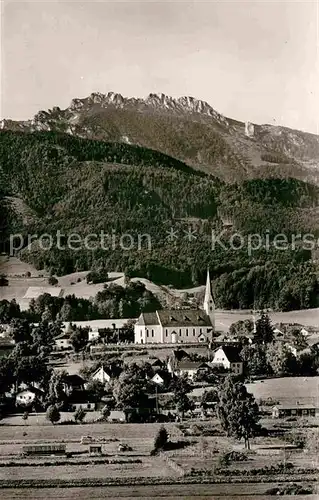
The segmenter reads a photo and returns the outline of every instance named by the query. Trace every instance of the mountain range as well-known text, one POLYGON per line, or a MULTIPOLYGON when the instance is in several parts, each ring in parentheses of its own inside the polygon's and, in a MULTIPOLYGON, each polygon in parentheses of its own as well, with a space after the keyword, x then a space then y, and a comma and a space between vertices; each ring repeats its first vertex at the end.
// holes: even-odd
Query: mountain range
POLYGON ((284 233, 290 241, 293 235, 310 233, 319 237, 319 136, 282 127, 244 123, 223 116, 205 102, 189 97, 174 99, 163 94, 151 94, 145 99, 128 99, 116 93, 106 94, 95 93, 84 99, 74 99, 66 110, 56 108, 40 112, 30 121, 2 120, 0 134, 0 236, 3 249, 8 253, 10 234, 21 233, 24 237, 24 245, 17 255, 40 269, 44 268, 59 276, 77 271, 102 269, 123 272, 128 276, 143 277, 162 284, 171 284, 179 288, 203 284, 208 266, 214 281, 217 306, 224 308, 270 307, 276 309, 295 309, 319 306, 319 287, 314 253, 308 248, 290 246, 284 251, 265 244, 266 234, 272 243, 278 234, 284 233), (58 230, 64 234, 64 239, 76 232, 82 239, 91 233, 114 234, 117 242, 122 235, 129 234, 135 243, 129 251, 117 245, 105 250, 40 248, 39 239, 44 233, 55 237, 58 230), (262 245, 250 253, 245 246, 237 250, 230 245, 235 234, 240 235, 247 241, 248 236, 256 233, 262 236, 262 245), (141 234, 149 234, 151 247, 136 248, 136 242, 141 234), (223 245, 212 248, 212 233, 222 233, 223 245), (27 238, 29 234, 39 235, 31 245, 27 238))
POLYGON ((281 126, 248 124, 225 117, 204 101, 189 97, 172 98, 163 94, 150 94, 146 99, 126 98, 117 93, 109 92, 108 94, 94 93, 84 99, 74 98, 66 110, 55 107, 47 111, 39 111, 32 120, 23 121, 1 120, 0 125, 1 130, 28 131, 57 131, 80 137, 136 145, 156 150, 180 160, 195 168, 212 174, 228 182, 240 181, 244 179, 272 177, 292 177, 314 183, 319 182, 319 136, 281 126))

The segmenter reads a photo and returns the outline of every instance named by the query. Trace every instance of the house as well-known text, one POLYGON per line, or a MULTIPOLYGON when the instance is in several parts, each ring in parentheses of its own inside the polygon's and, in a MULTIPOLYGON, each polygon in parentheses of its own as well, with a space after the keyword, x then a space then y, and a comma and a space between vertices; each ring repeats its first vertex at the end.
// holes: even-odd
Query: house
POLYGON ((16 405, 19 406, 29 407, 37 401, 42 401, 44 396, 44 392, 41 390, 33 386, 28 386, 16 394, 16 405))
POLYGON ((14 348, 15 346, 15 341, 9 337, 0 337, 0 356, 9 354, 14 348))
POLYGON ((169 309, 158 310, 152 313, 142 313, 138 319, 134 326, 134 331, 135 343, 140 344, 145 344, 149 343, 153 344, 160 343, 164 344, 187 343, 202 343, 211 341, 215 327, 215 307, 211 289, 211 284, 208 270, 204 302, 202 310, 196 309, 181 309, 177 310, 169 309))
POLYGON ((70 411, 75 411, 80 408, 85 409, 83 410, 94 411, 96 408, 96 403, 95 401, 91 401, 89 395, 86 391, 75 391, 70 394, 68 402, 69 407, 70 411))
POLYGON ((70 333, 66 332, 64 333, 62 333, 56 337, 55 338, 55 348, 58 350, 62 350, 69 349, 73 348, 70 338, 70 333))
POLYGON ((230 370, 237 375, 241 375, 243 372, 243 362, 239 355, 240 351, 237 347, 228 345, 227 346, 223 345, 215 351, 213 359, 209 366, 222 366, 226 369, 230 370))
POLYGON ((154 372, 155 371, 159 370, 163 369, 163 368, 165 364, 164 362, 157 358, 155 359, 150 361, 150 364, 154 372))
POLYGON ((64 390, 67 395, 70 395, 72 392, 77 391, 83 391, 85 387, 85 383, 84 379, 80 376, 76 374, 72 374, 74 375, 67 375, 64 379, 63 386, 64 384, 64 390))
POLYGON ((103 365, 97 369, 92 375, 92 380, 95 380, 100 382, 104 384, 104 385, 109 384, 109 383, 111 380, 111 374, 105 369, 103 365))
POLYGON ((167 368, 169 373, 173 374, 178 362, 182 360, 189 360, 190 362, 190 357, 186 351, 182 349, 178 348, 178 349, 173 350, 167 361, 167 368))
POLYGON ((319 416, 319 407, 315 405, 291 404, 293 405, 285 404, 276 404, 272 409, 272 418, 296 417, 310 416, 313 417, 319 416))
POLYGON ((310 332, 306 329, 303 327, 300 331, 301 334, 305 337, 309 336, 310 334, 310 332))
POLYGON ((6 338, 10 336, 11 328, 10 324, 6 323, 0 323, 0 337, 6 338))
POLYGON ((186 358, 181 358, 183 359, 173 362, 169 359, 168 365, 168 369, 169 373, 177 376, 186 375, 193 380, 197 373, 201 370, 205 370, 209 369, 208 364, 203 362, 196 362, 186 358))
POLYGON ((170 374, 167 371, 163 370, 158 370, 150 380, 159 386, 168 386, 172 379, 170 374))
POLYGON ((279 338, 284 336, 284 333, 278 328, 274 328, 273 333, 276 338, 279 338))

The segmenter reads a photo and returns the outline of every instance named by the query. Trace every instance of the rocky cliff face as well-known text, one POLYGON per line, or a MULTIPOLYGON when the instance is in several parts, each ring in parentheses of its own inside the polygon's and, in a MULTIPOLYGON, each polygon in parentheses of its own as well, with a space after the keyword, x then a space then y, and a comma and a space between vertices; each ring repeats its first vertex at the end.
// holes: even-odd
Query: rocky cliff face
POLYGON ((62 110, 58 106, 46 111, 39 111, 32 120, 23 121, 1 120, 0 130, 33 131, 56 131, 88 138, 139 145, 157 150, 186 162, 195 167, 212 173, 230 181, 245 178, 274 176, 285 177, 290 176, 313 182, 319 182, 319 136, 279 126, 251 124, 252 134, 248 134, 244 123, 225 117, 206 102, 189 96, 175 98, 162 94, 151 93, 145 99, 125 97, 118 93, 112 92, 105 94, 96 92, 85 98, 74 98, 67 109, 62 110))

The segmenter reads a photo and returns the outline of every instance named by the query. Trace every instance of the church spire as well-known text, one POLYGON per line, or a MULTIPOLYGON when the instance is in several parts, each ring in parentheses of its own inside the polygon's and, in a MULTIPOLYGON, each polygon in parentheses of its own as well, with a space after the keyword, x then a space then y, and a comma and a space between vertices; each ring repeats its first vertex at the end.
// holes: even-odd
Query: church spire
POLYGON ((208 268, 207 272, 207 276, 205 294, 203 308, 207 315, 210 317, 213 329, 214 331, 215 329, 215 306, 212 294, 210 277, 209 270, 208 268))

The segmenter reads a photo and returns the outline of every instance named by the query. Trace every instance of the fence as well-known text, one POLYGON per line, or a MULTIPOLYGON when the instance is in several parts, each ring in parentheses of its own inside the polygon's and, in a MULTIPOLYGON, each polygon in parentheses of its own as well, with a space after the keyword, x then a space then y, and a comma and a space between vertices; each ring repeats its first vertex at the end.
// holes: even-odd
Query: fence
POLYGON ((167 456, 164 452, 160 452, 160 456, 164 459, 168 466, 172 468, 176 473, 183 477, 185 476, 186 472, 183 468, 167 456))

